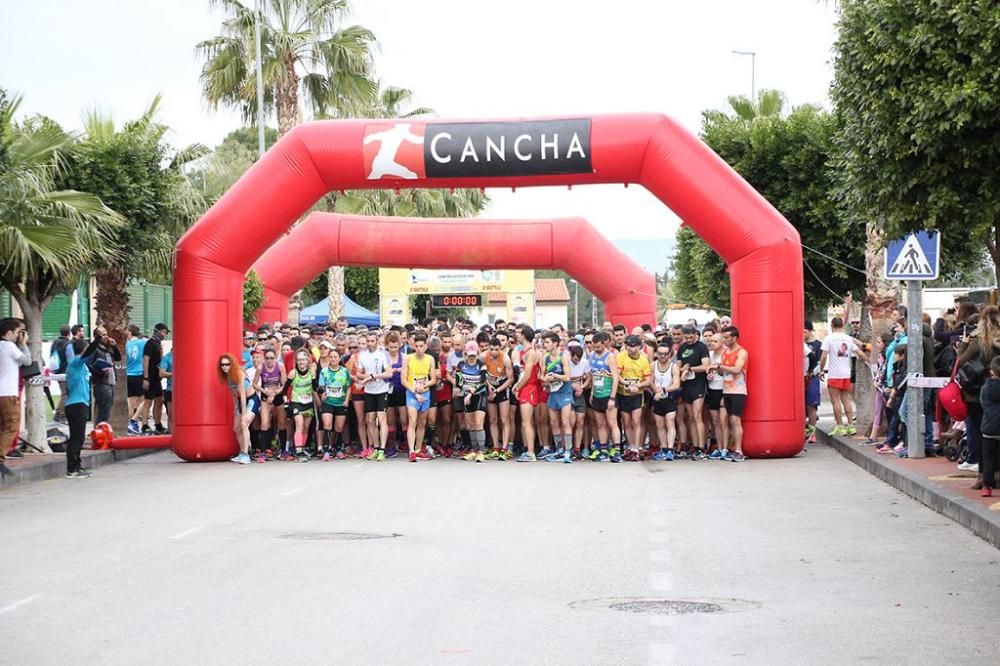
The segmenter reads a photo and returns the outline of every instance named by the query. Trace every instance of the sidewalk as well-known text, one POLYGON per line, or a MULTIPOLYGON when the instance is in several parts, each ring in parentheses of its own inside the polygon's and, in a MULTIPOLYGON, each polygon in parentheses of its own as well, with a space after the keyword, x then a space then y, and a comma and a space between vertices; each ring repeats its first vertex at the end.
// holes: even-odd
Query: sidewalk
MULTIPOLYGON (((15 473, 11 476, 0 476, 0 489, 31 482, 66 477, 66 459, 64 454, 25 454, 23 458, 8 458, 5 463, 15 473)), ((105 450, 94 450, 84 449, 81 454, 84 468, 92 470, 121 460, 125 460, 161 451, 163 449, 105 450)))
MULTIPOLYGON (((1000 492, 989 498, 981 498, 978 491, 969 489, 976 479, 976 473, 957 471, 956 464, 943 457, 917 459, 899 458, 892 454, 884 455, 876 453, 873 446, 862 446, 863 437, 832 436, 825 430, 817 428, 817 439, 835 449, 846 458, 897 489, 965 527, 995 546, 1000 547, 1000 492)), ((824 424, 824 428, 832 428, 831 424, 824 424)))

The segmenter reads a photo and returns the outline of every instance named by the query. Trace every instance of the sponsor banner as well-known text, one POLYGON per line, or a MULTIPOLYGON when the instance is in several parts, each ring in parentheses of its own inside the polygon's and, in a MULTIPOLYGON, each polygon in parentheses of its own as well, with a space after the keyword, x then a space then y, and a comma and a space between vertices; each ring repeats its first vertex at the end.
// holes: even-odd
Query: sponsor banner
POLYGON ((380 290, 384 294, 452 294, 518 292, 529 291, 533 289, 534 272, 530 270, 479 270, 457 269, 449 270, 380 268, 379 273, 380 290))
POLYGON ((390 326, 394 325, 403 326, 410 320, 408 309, 409 298, 405 295, 383 295, 380 299, 380 317, 382 326, 390 326))
POLYGON ((534 311, 535 299, 533 291, 528 293, 507 293, 507 306, 506 321, 534 326, 534 311))
POLYGON ((429 123, 421 122, 373 123, 365 127, 364 150, 367 180, 522 176, 591 173, 591 119, 561 119, 555 120, 512 122, 429 123))

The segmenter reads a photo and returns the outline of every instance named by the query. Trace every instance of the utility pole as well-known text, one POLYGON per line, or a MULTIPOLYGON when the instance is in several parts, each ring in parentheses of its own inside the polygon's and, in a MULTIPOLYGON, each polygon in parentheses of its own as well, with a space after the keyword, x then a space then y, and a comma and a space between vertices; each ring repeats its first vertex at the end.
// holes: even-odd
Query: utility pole
POLYGON ((755 63, 756 55, 756 51, 731 50, 733 54, 744 56, 750 56, 752 61, 751 80, 751 102, 756 103, 756 94, 755 75, 756 67, 755 63))
POLYGON ((260 12, 260 0, 255 0, 254 4, 255 30, 256 65, 256 76, 258 143, 259 158, 263 157, 265 150, 265 132, 263 111, 264 103, 264 89, 262 63, 261 29, 260 12))
POLYGON ((578 297, 579 285, 578 281, 574 279, 569 279, 574 285, 574 330, 579 329, 578 302, 578 297))

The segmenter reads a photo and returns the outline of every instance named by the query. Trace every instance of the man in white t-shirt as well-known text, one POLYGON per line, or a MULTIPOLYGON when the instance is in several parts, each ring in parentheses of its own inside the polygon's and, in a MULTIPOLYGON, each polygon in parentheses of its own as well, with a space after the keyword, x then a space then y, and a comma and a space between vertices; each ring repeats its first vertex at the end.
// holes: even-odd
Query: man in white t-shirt
POLYGON ((20 433, 20 414, 19 393, 20 367, 29 365, 32 359, 27 347, 28 338, 23 321, 15 318, 0 319, 0 476, 6 476, 13 473, 5 465, 6 454, 12 449, 20 433))
POLYGON ((854 407, 850 394, 852 388, 851 377, 851 360, 855 356, 867 362, 867 355, 857 341, 843 332, 843 320, 839 317, 834 317, 831 321, 831 332, 822 340, 820 364, 820 377, 827 382, 836 425, 831 432, 832 435, 853 435, 857 432, 853 424, 854 407))
POLYGON ((381 461, 385 459, 385 451, 388 435, 388 427, 386 417, 387 398, 390 385, 386 380, 392 376, 392 368, 388 353, 383 349, 378 347, 378 335, 374 332, 368 332, 366 336, 366 349, 359 353, 358 362, 360 369, 359 378, 364 387, 365 416, 369 445, 378 442, 368 460, 381 461))

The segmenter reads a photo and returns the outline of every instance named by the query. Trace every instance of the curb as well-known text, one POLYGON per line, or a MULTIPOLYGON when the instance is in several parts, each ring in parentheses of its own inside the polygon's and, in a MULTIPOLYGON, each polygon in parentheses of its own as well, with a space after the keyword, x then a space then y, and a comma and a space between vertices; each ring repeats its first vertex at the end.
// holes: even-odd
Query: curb
MULTIPOLYGON (((56 454, 43 462, 34 463, 30 462, 30 456, 26 456, 26 464, 8 465, 13 472, 12 476, 0 476, 0 489, 4 489, 33 482, 59 478, 64 478, 66 473, 66 462, 64 456, 56 454)), ((94 451, 85 449, 82 452, 82 460, 86 469, 94 469, 122 461, 157 452, 163 449, 103 450, 94 451)))
POLYGON ((1000 515, 979 504, 939 486, 919 474, 887 464, 871 447, 860 447, 841 437, 836 437, 817 427, 817 434, 822 442, 834 449, 844 457, 896 489, 963 526, 996 547, 1000 547, 1000 515))

